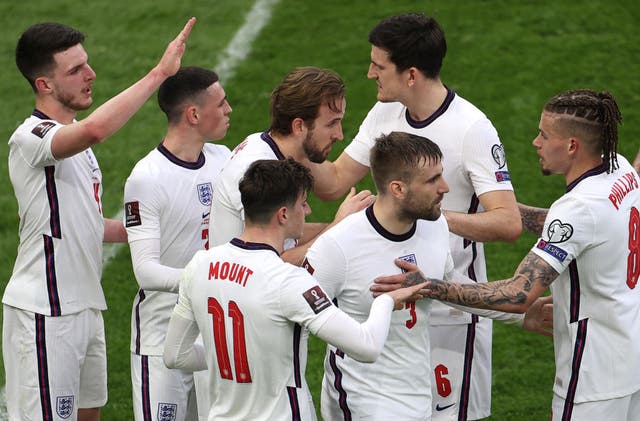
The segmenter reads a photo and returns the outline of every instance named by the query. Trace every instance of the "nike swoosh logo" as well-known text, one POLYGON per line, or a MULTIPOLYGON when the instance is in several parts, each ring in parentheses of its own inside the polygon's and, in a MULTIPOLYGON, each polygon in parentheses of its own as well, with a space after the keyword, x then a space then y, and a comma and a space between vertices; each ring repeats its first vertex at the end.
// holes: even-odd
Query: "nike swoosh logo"
POLYGON ((450 404, 445 406, 440 406, 440 404, 437 404, 436 407, 436 411, 442 411, 455 405, 455 403, 450 404))
POLYGON ((210 212, 205 212, 207 213, 203 213, 202 216, 203 219, 208 217, 210 214, 210 212))

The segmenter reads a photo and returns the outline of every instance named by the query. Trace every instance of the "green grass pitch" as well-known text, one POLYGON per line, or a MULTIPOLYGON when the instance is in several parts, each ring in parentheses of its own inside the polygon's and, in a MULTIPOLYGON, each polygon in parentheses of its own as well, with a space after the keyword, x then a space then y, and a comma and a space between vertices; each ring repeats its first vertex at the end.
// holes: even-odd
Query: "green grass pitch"
MULTIPOLYGON (((348 108, 344 123, 345 141, 336 145, 330 159, 334 159, 357 132, 358 126, 375 100, 375 83, 366 79, 369 56, 368 31, 383 17, 412 10, 435 16, 446 31, 448 47, 442 74, 445 83, 485 112, 496 126, 504 144, 518 201, 546 207, 565 190, 561 176, 542 178, 531 142, 535 136, 543 102, 560 91, 577 88, 607 89, 615 95, 624 116, 619 151, 632 160, 640 144, 640 46, 636 23, 640 17, 640 5, 633 0, 549 1, 483 0, 470 1, 356 0, 295 1, 281 0, 275 5, 271 19, 254 42, 249 56, 238 66, 233 77, 222 81, 232 106, 231 127, 223 143, 232 148, 248 134, 267 128, 269 92, 292 67, 310 65, 332 68, 342 75, 347 85, 348 108)), ((94 104, 100 104, 138 79, 154 65, 168 42, 191 15, 199 19, 189 41, 183 64, 215 68, 218 56, 242 24, 253 0, 221 0, 210 2, 154 0, 85 2, 32 0, 0 3, 0 67, 4 69, 0 86, 0 138, 6 139, 0 150, 0 285, 3 291, 11 273, 17 247, 17 207, 7 173, 8 136, 33 109, 32 91, 14 66, 14 48, 21 31, 38 21, 59 21, 78 28, 88 35, 85 45, 97 77, 94 86, 94 104)), ((492 421, 549 420, 554 365, 552 340, 495 323, 494 341, 492 421)), ((108 342, 109 401, 102 413, 104 420, 132 420, 129 372, 130 307, 136 290, 127 246, 123 248, 105 269, 102 280, 110 309, 104 313, 108 342)), ((103 172, 105 215, 115 215, 121 206, 124 182, 135 162, 161 141, 166 124, 153 98, 123 129, 104 144, 94 148, 103 172)), ((514 244, 487 244, 489 279, 501 279, 510 275, 535 239, 525 234, 514 244)), ((323 343, 311 339, 307 377, 317 406, 322 373, 323 343)), ((337 203, 322 203, 311 197, 312 221, 326 221, 337 208, 337 203)), ((371 188, 370 179, 365 179, 358 188, 371 188)), ((0 371, 0 384, 4 384, 4 373, 0 371)))

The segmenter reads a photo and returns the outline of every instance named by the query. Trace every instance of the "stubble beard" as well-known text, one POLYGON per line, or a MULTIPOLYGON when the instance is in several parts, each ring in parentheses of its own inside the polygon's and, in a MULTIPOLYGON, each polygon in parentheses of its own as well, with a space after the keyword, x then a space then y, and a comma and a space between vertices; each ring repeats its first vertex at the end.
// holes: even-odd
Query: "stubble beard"
POLYGON ((313 163, 319 164, 323 163, 326 159, 327 155, 322 152, 322 151, 315 148, 312 142, 312 137, 313 131, 308 131, 307 135, 302 144, 303 150, 308 159, 313 163))

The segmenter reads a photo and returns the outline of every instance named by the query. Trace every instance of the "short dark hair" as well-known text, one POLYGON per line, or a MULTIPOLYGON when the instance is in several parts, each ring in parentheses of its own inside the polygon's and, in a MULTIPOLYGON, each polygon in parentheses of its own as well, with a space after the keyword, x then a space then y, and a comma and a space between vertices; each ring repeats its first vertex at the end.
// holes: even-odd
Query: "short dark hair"
POLYGON ((173 123, 179 120, 187 101, 189 101, 197 103, 204 91, 219 80, 218 76, 214 71, 198 67, 193 67, 187 66, 179 69, 177 73, 165 80, 159 87, 157 98, 159 106, 167 117, 169 123, 173 123))
POLYGON ((561 115, 562 119, 562 127, 573 136, 579 136, 594 152, 602 155, 608 173, 618 168, 617 156, 618 126, 622 121, 622 115, 612 94, 606 91, 600 92, 587 89, 565 91, 550 99, 544 106, 544 111, 561 115))
POLYGON ((35 84, 35 79, 52 71, 55 65, 54 54, 65 50, 83 42, 85 38, 84 34, 77 30, 68 26, 59 23, 47 22, 36 24, 25 30, 19 39, 15 51, 17 67, 30 84, 35 93, 37 90, 35 84))
POLYGON ((270 130, 281 135, 287 135, 291 133, 291 124, 295 118, 301 118, 309 128, 313 128, 313 121, 317 118, 321 106, 326 103, 330 109, 337 112, 341 101, 345 96, 345 84, 339 75, 331 70, 314 67, 299 67, 290 72, 278 86, 272 92, 270 102, 271 123, 270 130))
POLYGON ((387 191, 387 184, 393 180, 399 180, 409 183, 413 177, 415 169, 425 160, 430 163, 439 163, 442 158, 442 153, 437 144, 427 138, 413 134, 402 132, 393 132, 378 137, 370 153, 370 165, 373 179, 378 193, 384 195, 387 191))
POLYGON ((313 177, 309 169, 291 158, 284 160, 259 160, 252 163, 247 170, 239 183, 239 188, 244 209, 245 219, 249 222, 256 224, 265 224, 269 222, 277 209, 283 206, 293 206, 301 195, 309 191, 313 184, 313 177))
POLYGON ((410 13, 393 16, 382 20, 372 29, 369 35, 369 42, 373 45, 384 50, 389 53, 390 61, 396 65, 397 71, 401 72, 411 67, 415 67, 427 77, 432 79, 439 76, 443 60, 446 54, 446 41, 444 32, 436 20, 423 14, 410 13))

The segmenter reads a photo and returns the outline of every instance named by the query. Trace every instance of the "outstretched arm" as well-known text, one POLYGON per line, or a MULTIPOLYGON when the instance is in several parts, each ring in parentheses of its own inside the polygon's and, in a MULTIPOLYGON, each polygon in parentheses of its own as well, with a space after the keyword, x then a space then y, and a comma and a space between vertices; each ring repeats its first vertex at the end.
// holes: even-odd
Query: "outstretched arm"
POLYGON ((336 346, 358 361, 365 362, 374 362, 381 353, 388 334, 391 316, 391 312, 395 309, 403 309, 405 302, 422 298, 420 286, 416 285, 395 290, 375 299, 371 307, 368 319, 364 323, 359 323, 338 308, 315 334, 324 341, 336 346))
POLYGON ((479 196, 479 200, 485 211, 471 214, 449 211, 444 211, 450 231, 469 240, 482 242, 491 241, 504 241, 511 242, 516 241, 522 231, 520 216, 513 191, 508 190, 487 192, 479 196))
POLYGON ((524 313, 558 276, 558 272, 546 262, 534 253, 530 251, 520 264, 512 278, 503 280, 477 284, 465 284, 425 278, 416 266, 398 259, 395 264, 408 271, 402 274, 377 278, 371 289, 375 294, 382 293, 395 289, 399 284, 406 286, 429 281, 423 292, 428 297, 457 304, 478 308, 484 308, 509 312, 524 313))
POLYGON ((64 126, 54 135, 51 146, 52 153, 56 160, 72 156, 86 149, 95 144, 100 143, 119 129, 134 115, 165 79, 177 72, 180 67, 181 59, 186 47, 186 42, 196 19, 191 17, 180 33, 168 46, 159 62, 147 75, 131 86, 99 107, 86 118, 78 122, 64 126))
POLYGON ((312 172, 314 179, 313 191, 321 200, 328 201, 338 200, 342 196, 352 187, 365 177, 369 171, 368 167, 359 163, 349 156, 346 152, 342 152, 341 154, 334 162, 326 161, 321 164, 306 163, 312 172))
POLYGON ((518 203, 520 213, 523 227, 526 231, 538 236, 541 235, 545 220, 548 213, 548 209, 529 206, 524 204, 518 203))

